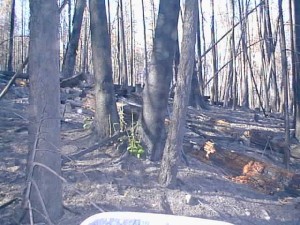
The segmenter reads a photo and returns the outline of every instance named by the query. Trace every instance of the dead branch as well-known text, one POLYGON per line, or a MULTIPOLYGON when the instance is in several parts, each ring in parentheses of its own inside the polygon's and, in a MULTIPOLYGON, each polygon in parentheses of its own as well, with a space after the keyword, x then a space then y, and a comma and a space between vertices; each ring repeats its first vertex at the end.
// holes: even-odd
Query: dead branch
POLYGON ((11 200, 10 200, 7 202, 1 205, 0 204, 0 209, 3 209, 12 204, 18 200, 21 200, 19 198, 15 198, 11 200))

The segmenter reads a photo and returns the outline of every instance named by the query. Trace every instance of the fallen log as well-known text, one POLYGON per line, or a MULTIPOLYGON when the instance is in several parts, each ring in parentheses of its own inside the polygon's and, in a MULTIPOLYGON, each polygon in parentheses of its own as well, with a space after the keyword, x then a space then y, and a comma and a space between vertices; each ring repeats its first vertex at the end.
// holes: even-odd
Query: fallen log
POLYGON ((284 149, 287 148, 285 141, 283 137, 278 135, 279 134, 272 131, 253 130, 255 129, 248 131, 248 135, 249 137, 250 143, 262 149, 268 149, 276 151, 282 153, 284 153, 284 149))
POLYGON ((284 191, 294 196, 300 196, 300 174, 297 174, 280 167, 237 152, 225 149, 215 144, 214 145, 212 140, 204 142, 202 147, 195 148, 191 151, 186 151, 193 157, 201 161, 223 169, 228 174, 227 178, 237 183, 247 184, 259 191, 264 193, 271 194, 284 191), (207 155, 209 152, 209 158, 207 155))

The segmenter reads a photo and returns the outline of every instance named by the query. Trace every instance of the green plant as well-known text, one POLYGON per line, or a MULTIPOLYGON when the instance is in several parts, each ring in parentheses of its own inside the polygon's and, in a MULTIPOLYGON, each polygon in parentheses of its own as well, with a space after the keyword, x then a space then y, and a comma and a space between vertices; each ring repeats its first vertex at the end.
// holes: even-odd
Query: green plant
POLYGON ((132 121, 131 125, 130 134, 128 136, 128 145, 127 149, 130 153, 138 158, 139 158, 145 153, 144 149, 141 144, 140 141, 136 135, 136 129, 138 125, 139 124, 134 125, 133 118, 133 112, 132 115, 132 121))
POLYGON ((86 130, 91 128, 93 122, 93 118, 91 117, 85 117, 83 123, 83 129, 86 130))

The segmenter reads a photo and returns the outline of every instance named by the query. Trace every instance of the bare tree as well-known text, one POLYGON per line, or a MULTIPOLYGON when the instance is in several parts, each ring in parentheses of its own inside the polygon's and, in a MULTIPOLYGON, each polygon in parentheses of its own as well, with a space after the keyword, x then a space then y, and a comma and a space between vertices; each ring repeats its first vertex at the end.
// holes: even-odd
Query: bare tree
POLYGON ((95 129, 99 138, 102 139, 108 137, 113 134, 114 130, 114 125, 118 123, 118 115, 116 105, 112 76, 111 46, 110 37, 108 31, 107 19, 106 14, 105 0, 89 0, 90 12, 90 21, 92 52, 92 58, 94 73, 96 79, 95 90, 96 96, 95 117, 94 121, 95 129))
POLYGON ((197 9, 198 5, 197 0, 186 0, 185 3, 184 19, 183 32, 183 37, 181 49, 182 49, 180 61, 178 79, 175 93, 171 126, 164 151, 161 167, 159 178, 160 184, 171 187, 176 185, 176 180, 178 161, 182 148, 183 139, 185 130, 185 125, 187 108, 191 84, 192 76, 194 68, 196 35, 197 15, 197 9))
POLYGON ((27 164, 27 183, 24 201, 28 214, 30 214, 31 223, 43 222, 48 224, 57 223, 63 214, 62 199, 62 186, 60 178, 61 168, 60 137, 60 100, 59 77, 59 45, 58 36, 59 14, 58 6, 56 1, 42 0, 30 0, 30 31, 29 66, 30 82, 29 109, 30 120, 29 127, 29 152, 27 164))
POLYGON ((151 156, 151 160, 161 160, 166 136, 164 124, 164 120, 167 112, 169 89, 172 78, 172 66, 176 36, 180 4, 179 5, 180 0, 161 0, 160 3, 153 47, 153 51, 151 59, 150 73, 148 77, 145 78, 145 86, 143 92, 143 109, 141 117, 142 131, 142 138, 148 147, 151 156))

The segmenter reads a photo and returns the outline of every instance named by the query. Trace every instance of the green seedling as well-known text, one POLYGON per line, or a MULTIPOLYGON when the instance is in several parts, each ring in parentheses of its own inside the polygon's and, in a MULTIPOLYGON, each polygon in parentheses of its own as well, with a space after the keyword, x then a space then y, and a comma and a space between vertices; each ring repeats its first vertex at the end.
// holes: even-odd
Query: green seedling
POLYGON ((91 128, 93 122, 93 118, 91 117, 86 117, 85 119, 84 117, 83 125, 83 129, 86 130, 91 128))

